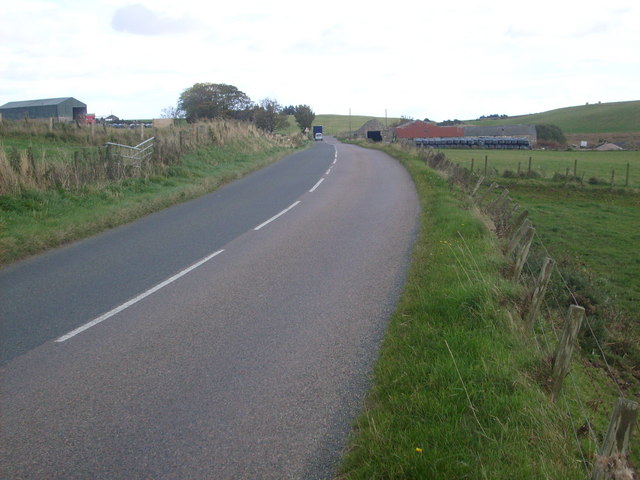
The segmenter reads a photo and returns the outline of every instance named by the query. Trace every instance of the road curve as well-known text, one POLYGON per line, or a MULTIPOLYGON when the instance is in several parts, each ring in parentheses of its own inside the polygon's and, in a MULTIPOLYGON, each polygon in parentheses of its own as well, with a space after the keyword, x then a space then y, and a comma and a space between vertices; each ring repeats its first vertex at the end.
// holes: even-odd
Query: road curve
POLYGON ((212 245, 202 264, 192 262, 173 271, 189 271, 99 323, 62 341, 49 340, 13 358, 2 369, 2 434, 0 478, 131 479, 294 479, 331 478, 347 435, 368 386, 368 376, 388 320, 400 292, 416 230, 419 206, 414 188, 404 168, 383 153, 335 143, 314 148, 335 150, 328 167, 307 182, 306 190, 275 213, 268 214, 223 245, 212 245))

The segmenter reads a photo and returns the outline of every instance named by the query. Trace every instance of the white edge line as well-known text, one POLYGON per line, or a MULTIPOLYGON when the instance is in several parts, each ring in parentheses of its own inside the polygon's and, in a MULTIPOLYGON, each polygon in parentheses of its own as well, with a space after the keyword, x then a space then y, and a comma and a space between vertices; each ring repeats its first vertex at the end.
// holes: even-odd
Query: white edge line
POLYGON ((321 178, 309 191, 309 193, 313 193, 324 180, 324 178, 321 178))
POLYGON ((63 342, 96 325, 137 303, 143 299, 175 281, 210 260, 224 251, 225 250, 218 250, 194 264, 159 284, 121 305, 85 324, 66 334, 54 341, 59 342, 63 342))
POLYGON ((278 218, 286 213, 293 208, 298 205, 302 201, 297 201, 276 215, 254 228, 255 231, 259 230, 265 226, 278 218))
POLYGON ((331 171, 331 168, 329 168, 326 172, 325 176, 326 175, 329 175, 331 171))
POLYGON ((337 154, 336 157, 335 157, 333 162, 332 165, 335 165, 337 161, 337 154))

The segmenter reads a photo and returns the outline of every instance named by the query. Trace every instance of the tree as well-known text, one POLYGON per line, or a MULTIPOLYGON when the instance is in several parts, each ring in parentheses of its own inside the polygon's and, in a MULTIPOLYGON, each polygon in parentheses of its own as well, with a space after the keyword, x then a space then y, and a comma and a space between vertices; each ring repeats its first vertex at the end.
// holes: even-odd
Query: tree
POLYGON ((305 129, 310 129, 315 118, 315 114, 312 110, 308 105, 299 105, 295 107, 295 111, 294 115, 297 123, 301 131, 305 132, 305 129))
POLYGON ((234 86, 225 84, 201 83, 196 83, 191 87, 183 91, 179 98, 178 105, 178 109, 184 112, 186 117, 189 122, 193 122, 199 119, 226 118, 241 118, 247 114, 251 109, 253 104, 250 98, 243 92, 239 90, 234 86))
POLYGON ((294 105, 290 105, 288 106, 283 108, 282 113, 286 114, 287 115, 294 115, 295 113, 296 107, 292 106, 294 105))
POLYGON ((276 100, 267 98, 260 101, 259 106, 255 109, 254 118, 256 126, 272 134, 275 130, 286 127, 288 123, 288 119, 287 115, 283 114, 281 105, 276 100))
POLYGON ((565 136, 561 128, 555 125, 547 124, 538 124, 535 126, 536 130, 537 140, 539 145, 554 146, 562 146, 566 145, 567 141, 565 136))
POLYGON ((161 118, 168 118, 173 119, 184 118, 184 112, 179 109, 179 108, 171 106, 167 106, 161 110, 161 118))

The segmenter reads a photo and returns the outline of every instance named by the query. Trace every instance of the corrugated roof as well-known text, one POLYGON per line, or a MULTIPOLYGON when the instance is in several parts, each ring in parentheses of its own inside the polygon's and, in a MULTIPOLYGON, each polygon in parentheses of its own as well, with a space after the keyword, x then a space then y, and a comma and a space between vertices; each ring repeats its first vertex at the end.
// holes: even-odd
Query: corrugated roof
POLYGON ((70 99, 80 103, 79 101, 72 97, 60 97, 62 98, 40 99, 24 101, 19 101, 9 102, 1 106, 0 108, 25 108, 32 107, 53 105, 57 105, 65 101, 70 99))

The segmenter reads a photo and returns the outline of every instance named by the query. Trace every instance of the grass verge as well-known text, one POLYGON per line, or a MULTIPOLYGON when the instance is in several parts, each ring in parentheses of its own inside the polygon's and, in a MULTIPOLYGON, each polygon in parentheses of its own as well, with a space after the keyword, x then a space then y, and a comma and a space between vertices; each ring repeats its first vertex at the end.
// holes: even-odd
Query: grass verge
POLYGON ((389 149, 411 172, 422 202, 421 226, 403 296, 391 321, 374 373, 374 383, 339 470, 340 479, 425 478, 541 479, 546 478, 580 479, 586 476, 585 466, 581 463, 566 415, 555 405, 551 404, 536 380, 544 358, 509 315, 505 307, 519 292, 499 274, 505 263, 495 239, 481 218, 475 214, 470 202, 415 156, 389 149))
POLYGON ((58 188, 42 190, 34 189, 24 189, 14 194, 0 195, 0 266, 37 253, 76 240, 125 223, 180 202, 188 200, 212 191, 224 184, 290 154, 295 149, 257 138, 251 143, 235 141, 205 146, 182 156, 179 163, 168 165, 164 173, 141 178, 130 178, 107 184, 88 185, 78 190, 58 188))

